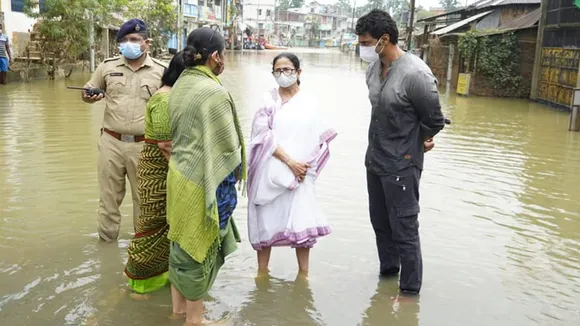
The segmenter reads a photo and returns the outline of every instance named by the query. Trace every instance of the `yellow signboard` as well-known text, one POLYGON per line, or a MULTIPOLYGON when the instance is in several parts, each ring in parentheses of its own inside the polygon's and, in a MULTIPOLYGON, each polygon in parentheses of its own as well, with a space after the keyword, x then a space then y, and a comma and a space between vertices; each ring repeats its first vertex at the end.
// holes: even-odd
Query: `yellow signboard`
POLYGON ((469 88, 470 84, 471 74, 465 73, 460 73, 458 79, 457 90, 457 94, 464 95, 468 95, 469 93, 469 88))

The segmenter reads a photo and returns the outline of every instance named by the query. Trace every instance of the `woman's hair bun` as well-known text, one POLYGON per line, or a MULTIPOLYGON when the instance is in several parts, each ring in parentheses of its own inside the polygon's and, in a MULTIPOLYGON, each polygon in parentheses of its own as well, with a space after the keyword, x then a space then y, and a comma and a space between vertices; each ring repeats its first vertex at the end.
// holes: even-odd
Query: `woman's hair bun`
POLYGON ((198 57, 199 53, 195 47, 191 45, 187 45, 183 50, 183 55, 184 65, 187 67, 192 67, 196 65, 196 61, 198 61, 198 57))

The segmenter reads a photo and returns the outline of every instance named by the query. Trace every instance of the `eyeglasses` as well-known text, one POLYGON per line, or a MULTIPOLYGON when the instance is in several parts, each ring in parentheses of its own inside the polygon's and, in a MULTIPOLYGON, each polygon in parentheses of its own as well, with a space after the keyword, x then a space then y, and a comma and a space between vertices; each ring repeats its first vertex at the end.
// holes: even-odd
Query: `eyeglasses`
POLYGON ((282 72, 285 76, 289 76, 293 74, 296 70, 297 69, 287 68, 281 68, 273 71, 272 70, 272 74, 274 77, 278 77, 281 76, 282 72))

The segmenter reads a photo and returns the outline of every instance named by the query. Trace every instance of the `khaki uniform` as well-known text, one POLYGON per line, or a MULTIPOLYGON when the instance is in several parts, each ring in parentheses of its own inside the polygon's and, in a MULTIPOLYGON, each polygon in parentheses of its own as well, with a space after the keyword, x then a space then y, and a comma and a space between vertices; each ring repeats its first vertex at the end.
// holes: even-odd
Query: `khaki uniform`
POLYGON ((165 63, 152 58, 147 53, 147 57, 138 70, 134 71, 123 56, 109 59, 100 64, 85 87, 103 89, 106 93, 104 100, 106 105, 104 114, 103 127, 98 144, 99 153, 97 161, 100 196, 98 214, 98 231, 101 238, 107 241, 113 241, 118 238, 121 220, 120 207, 126 192, 126 176, 131 186, 133 202, 133 220, 135 225, 140 213, 137 184, 137 166, 144 139, 144 120, 147 101, 161 86, 161 78, 166 67, 165 63))

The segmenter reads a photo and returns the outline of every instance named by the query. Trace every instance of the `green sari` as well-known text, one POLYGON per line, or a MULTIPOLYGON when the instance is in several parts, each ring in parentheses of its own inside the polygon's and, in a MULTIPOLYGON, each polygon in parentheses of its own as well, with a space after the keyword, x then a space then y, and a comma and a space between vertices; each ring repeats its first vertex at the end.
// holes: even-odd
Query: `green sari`
POLYGON ((243 135, 233 101, 230 95, 210 69, 204 66, 198 66, 184 71, 172 89, 169 101, 169 110, 172 132, 172 151, 167 180, 167 218, 170 228, 168 238, 172 241, 169 260, 170 283, 188 300, 195 301, 202 299, 212 286, 218 271, 228 255, 235 251, 240 238, 234 220, 230 218, 225 228, 220 230, 218 212, 216 201, 216 191, 219 184, 241 164, 242 168, 240 179, 246 181, 246 161, 243 135))
POLYGON ((140 215, 137 222, 135 236, 128 249, 128 261, 124 273, 130 278, 129 285, 136 293, 148 293, 159 289, 168 283, 168 259, 170 242, 167 237, 169 230, 166 218, 166 180, 168 168, 168 163, 156 142, 171 140, 168 106, 169 92, 159 92, 152 96, 147 105, 145 119, 145 135, 146 141, 140 156, 138 168, 138 189, 140 201, 140 215))

